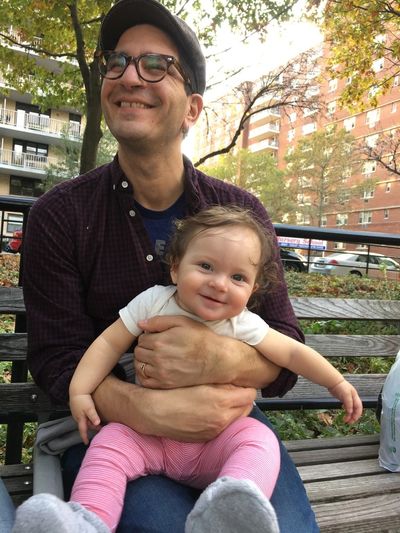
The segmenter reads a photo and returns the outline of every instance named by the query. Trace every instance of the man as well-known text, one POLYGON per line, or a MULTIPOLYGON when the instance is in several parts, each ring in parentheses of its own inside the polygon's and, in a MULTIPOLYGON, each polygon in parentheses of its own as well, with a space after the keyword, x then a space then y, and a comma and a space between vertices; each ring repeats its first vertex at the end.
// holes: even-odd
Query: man
MULTIPOLYGON (((195 124, 202 110, 202 95, 205 89, 205 61, 198 40, 190 28, 155 0, 119 0, 104 18, 100 35, 103 113, 110 130, 118 141, 118 153, 113 162, 56 187, 37 201, 31 211, 24 246, 24 292, 28 318, 29 366, 35 380, 56 402, 67 403, 69 383, 78 361, 93 339, 118 316, 118 311, 138 293, 155 284, 166 284, 168 280, 160 255, 168 241, 172 220, 196 212, 210 204, 236 204, 250 208, 269 230, 273 227, 260 202, 246 192, 200 173, 182 156, 181 143, 189 128, 195 124)), ((120 422, 140 432, 187 441, 209 440, 218 434, 235 419, 249 413, 265 422, 265 417, 253 407, 254 389, 263 387, 266 395, 284 394, 295 382, 295 376, 274 366, 250 347, 232 339, 217 336, 205 327, 181 317, 155 317, 148 322, 135 350, 135 367, 143 387, 123 380, 120 367, 100 385, 94 395, 95 403, 104 420, 120 422)), ((187 515, 198 496, 198 492, 162 477, 150 476, 128 484, 124 510, 118 531, 182 532, 187 515)), ((293 464, 282 446, 282 468, 271 502, 275 506, 282 533, 318 531, 300 479, 293 464)), ((283 281, 277 293, 262 298, 258 311, 271 326, 299 339, 300 334, 283 281)), ((80 445, 67 451, 64 457, 64 475, 67 485, 74 479, 85 449, 80 445)))

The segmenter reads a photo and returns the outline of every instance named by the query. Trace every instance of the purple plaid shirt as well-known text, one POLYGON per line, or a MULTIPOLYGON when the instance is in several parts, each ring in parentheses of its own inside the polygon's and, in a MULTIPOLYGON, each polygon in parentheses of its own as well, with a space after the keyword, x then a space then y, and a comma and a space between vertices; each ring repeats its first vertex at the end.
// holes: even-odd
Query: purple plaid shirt
MULTIPOLYGON (((68 398, 69 383, 76 366, 87 347, 105 328, 118 318, 118 311, 140 292, 155 284, 167 284, 168 281, 134 204, 133 189, 120 167, 117 156, 113 162, 57 186, 37 200, 30 212, 24 243, 24 262, 23 283, 28 322, 28 365, 34 379, 40 387, 48 393, 55 402, 65 404, 68 398)), ((254 196, 236 187, 205 175, 196 169, 185 158, 185 188, 186 216, 212 204, 234 204, 251 209, 264 223, 268 230, 274 230, 264 208, 254 196)), ((257 311, 272 327, 300 340, 303 338, 288 298, 286 286, 282 279, 282 284, 276 292, 264 296, 257 311)), ((297 376, 284 369, 275 382, 263 390, 266 396, 282 395, 294 385, 297 376)))

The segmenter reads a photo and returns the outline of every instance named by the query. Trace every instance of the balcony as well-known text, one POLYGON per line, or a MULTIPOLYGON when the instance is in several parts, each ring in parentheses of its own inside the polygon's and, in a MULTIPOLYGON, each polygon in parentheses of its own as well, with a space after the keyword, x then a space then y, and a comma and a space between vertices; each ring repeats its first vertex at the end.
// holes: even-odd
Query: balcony
POLYGON ((37 113, 27 113, 22 110, 15 111, 2 108, 0 111, 0 135, 6 137, 12 137, 47 144, 61 144, 64 138, 74 141, 81 141, 81 125, 77 122, 67 122, 51 118, 46 115, 41 115, 37 113))
POLYGON ((4 149, 0 149, 0 172, 4 172, 18 176, 43 178, 46 174, 46 168, 51 164, 56 164, 57 160, 49 157, 27 153, 20 152, 4 149))

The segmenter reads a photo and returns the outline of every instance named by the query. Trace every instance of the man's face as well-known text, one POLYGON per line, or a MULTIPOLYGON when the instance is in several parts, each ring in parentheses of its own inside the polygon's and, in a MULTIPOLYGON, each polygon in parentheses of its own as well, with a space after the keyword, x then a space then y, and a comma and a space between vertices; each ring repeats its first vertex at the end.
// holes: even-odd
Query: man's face
MULTIPOLYGON (((171 144, 182 142, 182 129, 188 127, 187 120, 192 111, 192 95, 188 96, 185 91, 184 81, 178 70, 172 66, 163 80, 156 83, 150 83, 143 80, 139 77, 134 64, 130 64, 121 78, 115 80, 103 79, 101 97, 103 112, 109 128, 120 144, 153 149, 171 148, 171 144)), ((121 36, 114 50, 136 57, 145 53, 158 53, 172 56, 179 60, 178 50, 168 35, 161 30, 151 25, 140 25, 129 28, 121 36)))

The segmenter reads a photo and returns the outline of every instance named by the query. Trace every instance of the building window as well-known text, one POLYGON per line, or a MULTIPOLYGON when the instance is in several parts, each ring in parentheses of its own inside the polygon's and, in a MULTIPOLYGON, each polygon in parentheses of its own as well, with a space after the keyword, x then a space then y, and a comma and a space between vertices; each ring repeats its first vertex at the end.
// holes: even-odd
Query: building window
POLYGON ((344 120, 344 124, 343 125, 345 130, 348 131, 349 131, 355 127, 356 123, 356 117, 351 117, 349 118, 344 120))
POLYGON ((371 190, 367 190, 363 191, 362 199, 366 200, 370 199, 374 197, 374 189, 369 189, 371 190))
POLYGON ((384 218, 385 220, 389 219, 389 211, 388 209, 384 209, 384 218))
POLYGON ((374 127, 379 120, 380 118, 380 109, 375 109, 368 111, 366 114, 366 123, 370 128, 374 127))
POLYGON ((389 182, 390 183, 386 183, 385 192, 388 193, 391 191, 391 183, 389 182))
POLYGON ((362 173, 365 175, 369 175, 375 172, 376 171, 377 163, 376 161, 368 160, 363 164, 363 168, 362 173))
POLYGON ((44 192, 42 188, 41 181, 36 179, 26 178, 21 177, 17 176, 10 176, 10 194, 13 195, 33 197, 39 197, 44 192))
POLYGON ((346 248, 346 244, 342 242, 334 242, 334 249, 338 250, 342 250, 346 248))
POLYGON ((391 105, 391 113, 396 113, 397 109, 397 102, 393 102, 391 105))
POLYGON ((326 227, 327 225, 327 217, 324 215, 322 215, 321 220, 321 227, 326 227))
POLYGON ((316 122, 311 122, 313 123, 306 124, 302 127, 302 131, 303 135, 307 135, 312 133, 316 131, 317 130, 317 126, 316 122))
POLYGON ((336 101, 333 101, 328 103, 327 108, 328 115, 333 115, 336 111, 336 101))
POLYGON ((336 215, 336 225, 339 226, 347 225, 348 221, 348 214, 344 214, 338 213, 336 215))
POLYGON ((337 79, 330 79, 328 83, 328 92, 332 92, 336 91, 338 84, 338 83, 337 79))
POLYGON ((362 224, 368 224, 372 222, 372 212, 370 211, 364 211, 359 213, 359 223, 362 224))
POLYGON ((399 77, 400 76, 396 75, 393 80, 393 86, 396 87, 399 85, 399 77))
POLYGON ((384 69, 384 58, 380 58, 374 61, 373 60, 372 69, 375 71, 373 72, 378 72, 384 69))
POLYGON ((21 230, 23 225, 23 216, 15 213, 7 213, 5 219, 6 224, 7 222, 6 228, 6 232, 10 234, 12 234, 14 231, 21 230))
POLYGON ((294 140, 295 134, 295 129, 290 129, 288 132, 288 141, 290 142, 294 140))
POLYGON ((295 112, 293 112, 289 114, 289 121, 291 122, 295 122, 297 117, 297 113, 295 112))

